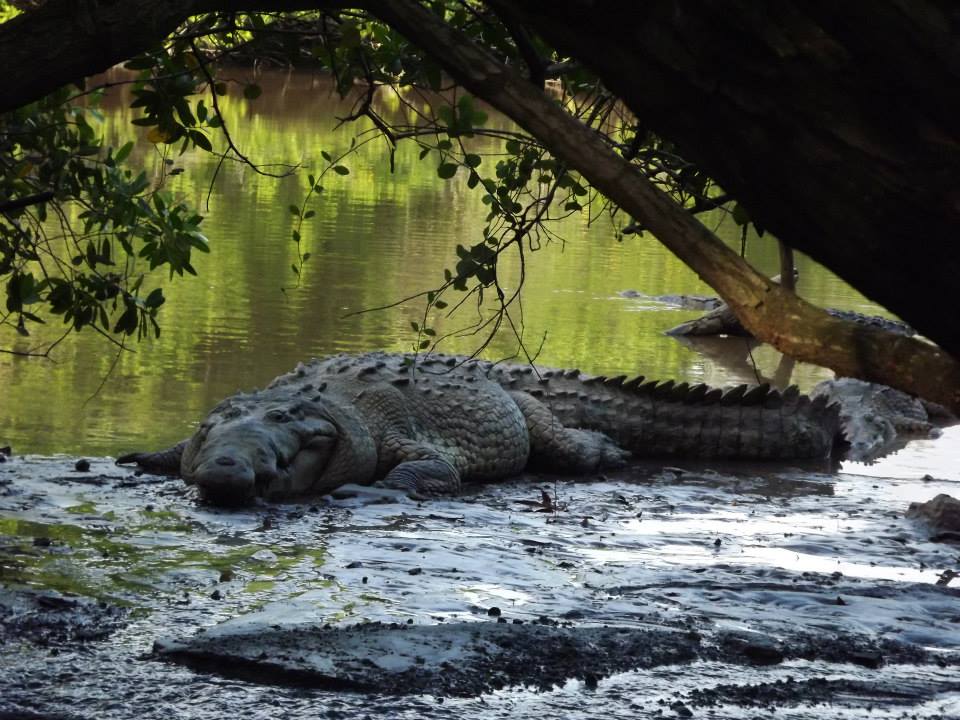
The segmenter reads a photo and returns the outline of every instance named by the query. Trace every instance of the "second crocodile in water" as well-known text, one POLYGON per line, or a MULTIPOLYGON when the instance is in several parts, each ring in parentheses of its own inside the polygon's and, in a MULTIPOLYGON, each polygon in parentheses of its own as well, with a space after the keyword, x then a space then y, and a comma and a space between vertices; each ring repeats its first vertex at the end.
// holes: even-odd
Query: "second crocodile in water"
POLYGON ((212 502, 237 504, 257 496, 280 499, 324 494, 344 484, 380 484, 423 495, 457 492, 463 480, 491 481, 513 476, 530 467, 577 474, 620 465, 630 456, 770 460, 827 458, 838 435, 838 409, 825 398, 811 399, 792 388, 780 393, 766 385, 718 390, 703 385, 584 375, 577 371, 493 363, 439 354, 428 357, 374 352, 360 355, 339 355, 311 361, 274 380, 266 389, 232 396, 215 407, 191 438, 164 452, 125 454, 117 462, 136 462, 149 471, 179 474, 212 502))

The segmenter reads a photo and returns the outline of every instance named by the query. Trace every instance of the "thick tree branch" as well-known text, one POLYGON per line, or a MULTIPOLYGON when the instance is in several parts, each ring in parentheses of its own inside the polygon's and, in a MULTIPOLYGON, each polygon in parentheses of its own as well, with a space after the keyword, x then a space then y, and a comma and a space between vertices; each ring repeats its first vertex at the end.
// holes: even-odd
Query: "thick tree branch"
POLYGON ((510 34, 516 46, 528 69, 530 82, 539 88, 543 88, 546 77, 545 73, 547 62, 538 54, 526 29, 518 20, 515 13, 508 7, 501 7, 496 13, 510 34))
POLYGON ((44 191, 36 194, 21 197, 14 200, 0 202, 0 213, 4 213, 24 208, 29 206, 46 202, 54 198, 54 191, 44 191))
POLYGON ((646 124, 673 143, 749 210, 751 217, 790 246, 813 257, 869 297, 893 311, 959 358, 960 326, 944 313, 956 303, 956 278, 960 275, 958 178, 960 174, 960 44, 960 11, 955 0, 649 0, 631 5, 629 22, 617 22, 623 4, 573 0, 531 0, 521 3, 487 0, 493 8, 508 7, 558 51, 582 61, 646 124))
POLYGON ((839 373, 891 385, 943 403, 960 411, 960 365, 944 352, 925 343, 840 321, 788 292, 761 275, 600 140, 596 134, 565 112, 559 105, 473 43, 469 38, 410 0, 387 1, 371 2, 370 10, 440 62, 460 84, 506 114, 551 148, 554 155, 585 176, 591 184, 649 228, 662 242, 722 296, 756 337, 795 357, 831 367, 839 373))
POLYGON ((264 2, 228 0, 76 0, 72 2, 51 2, 0 25, 0 52, 5 68, 4 82, 0 87, 0 112, 9 111, 37 100, 67 84, 104 71, 157 45, 179 25, 193 15, 209 12, 327 10, 364 6, 364 0, 349 2, 333 0, 282 0, 278 2, 264 2))

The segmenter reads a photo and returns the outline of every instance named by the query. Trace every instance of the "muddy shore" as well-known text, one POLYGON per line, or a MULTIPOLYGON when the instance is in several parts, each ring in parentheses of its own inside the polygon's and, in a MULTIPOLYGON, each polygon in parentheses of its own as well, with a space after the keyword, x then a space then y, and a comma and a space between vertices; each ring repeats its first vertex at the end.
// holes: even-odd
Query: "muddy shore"
POLYGON ((424 503, 372 495, 225 511, 202 506, 180 482, 132 474, 98 458, 78 472, 75 458, 10 458, 0 468, 0 717, 121 718, 135 708, 137 717, 366 717, 372 712, 397 717, 541 718, 562 713, 570 717, 752 717, 775 708, 778 717, 960 717, 960 593, 945 571, 960 570, 960 547, 931 541, 923 525, 903 516, 909 503, 958 489, 954 480, 876 478, 846 474, 636 467, 581 483, 538 475, 472 489, 461 498, 424 503))

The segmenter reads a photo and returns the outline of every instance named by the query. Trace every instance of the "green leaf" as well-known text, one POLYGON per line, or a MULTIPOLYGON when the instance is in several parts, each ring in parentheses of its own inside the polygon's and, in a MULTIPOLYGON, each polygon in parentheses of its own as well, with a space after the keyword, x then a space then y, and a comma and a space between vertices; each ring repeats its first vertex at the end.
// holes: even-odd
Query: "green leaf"
POLYGON ((262 89, 259 85, 254 83, 250 83, 245 86, 243 92, 244 97, 249 100, 253 100, 259 97, 262 93, 262 89))
POLYGON ((732 212, 732 217, 735 223, 739 226, 743 226, 749 224, 751 220, 749 213, 740 203, 735 203, 732 212))
POLYGON ((456 174, 458 166, 452 163, 442 163, 437 169, 437 175, 443 179, 450 179, 456 174))
POLYGON ((422 340, 419 344, 418 349, 422 350, 428 348, 430 345, 431 341, 429 340, 422 340))
POLYGON ((189 135, 195 145, 196 146, 208 152, 212 152, 213 148, 209 139, 199 130, 189 130, 189 135))
POLYGON ((430 88, 434 91, 438 91, 441 89, 442 81, 442 75, 440 67, 432 62, 426 62, 424 70, 430 88))
POLYGON ((147 308, 155 308, 161 306, 165 301, 162 290, 161 288, 156 288, 148 295, 144 302, 147 308))
POLYGON ((481 164, 482 160, 481 156, 476 154, 467 154, 464 159, 467 166, 471 168, 476 168, 481 164))
POLYGON ((216 82, 213 87, 215 94, 221 96, 225 96, 228 91, 226 82, 216 82))
POLYGON ((296 205, 292 204, 290 205, 289 205, 288 209, 291 214, 295 216, 299 216, 300 214, 300 208, 296 205))
POLYGON ((419 332, 420 328, 419 324, 413 321, 410 321, 410 325, 413 331, 415 332, 419 332))
POLYGON ((189 238, 189 244, 200 251, 206 253, 210 253, 209 243, 208 239, 201 233, 197 231, 192 231, 187 233, 187 237, 189 238))
POLYGON ((114 157, 115 162, 121 163, 128 157, 134 146, 134 141, 129 141, 119 149, 114 157))
POLYGON ((154 58, 149 56, 139 56, 141 57, 134 58, 125 63, 124 68, 132 70, 143 70, 152 68, 155 66, 156 62, 154 58))
POLYGON ((346 167, 342 165, 337 165, 332 168, 334 172, 340 175, 344 176, 349 174, 350 170, 346 167))
POLYGON ((324 159, 328 162, 332 162, 332 157, 329 152, 325 151, 326 150, 321 150, 321 154, 324 159))
POLYGON ((114 333, 123 333, 130 335, 136 331, 138 324, 138 318, 137 309, 135 305, 131 303, 126 306, 126 309, 117 322, 113 330, 114 333))
POLYGON ((340 27, 341 35, 339 45, 342 48, 349 49, 358 47, 361 42, 361 35, 356 23, 349 21, 342 23, 340 27))
POLYGON ((441 300, 436 300, 434 303, 434 307, 438 309, 444 309, 448 306, 447 303, 441 300))
POLYGON ((452 126, 455 124, 455 112, 453 108, 448 106, 443 106, 437 109, 437 113, 438 117, 445 125, 452 126))
POLYGON ((317 213, 313 210, 308 210, 304 215, 304 219, 308 219, 314 217, 317 213))

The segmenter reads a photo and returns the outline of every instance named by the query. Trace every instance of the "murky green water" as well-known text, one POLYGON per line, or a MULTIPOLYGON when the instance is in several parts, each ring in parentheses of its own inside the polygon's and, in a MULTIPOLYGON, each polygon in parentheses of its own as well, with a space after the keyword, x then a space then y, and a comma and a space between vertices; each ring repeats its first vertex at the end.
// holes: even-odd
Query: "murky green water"
MULTIPOLYGON (((200 277, 170 282, 157 275, 169 298, 161 314, 163 337, 137 346, 117 359, 113 346, 91 332, 62 344, 51 361, 0 358, 0 445, 11 444, 15 451, 106 454, 173 443, 190 433, 192 424, 221 398, 241 388, 261 386, 307 357, 335 352, 373 349, 408 350, 415 338, 408 324, 423 314, 419 303, 350 317, 349 313, 384 305, 440 284, 444 268, 455 264, 455 245, 478 242, 486 210, 479 191, 468 190, 464 177, 446 183, 436 178, 436 157, 418 161, 416 145, 401 146, 392 175, 384 142, 375 140, 347 160, 351 175, 325 180, 326 189, 304 231, 304 249, 312 253, 299 288, 289 266, 297 258, 288 206, 303 199, 307 173, 280 181, 256 175, 230 162, 223 167, 210 195, 205 228, 213 253, 195 258, 200 277)), ((637 373, 719 383, 756 379, 746 344, 706 345, 705 355, 662 335, 663 330, 699 314, 617 295, 628 287, 650 295, 711 292, 694 274, 650 237, 617 240, 609 218, 581 216, 554 228, 566 242, 556 242, 527 257, 529 274, 523 297, 524 339, 535 349, 542 343, 541 363, 609 373, 637 373)), ((295 162, 316 173, 322 166, 321 150, 337 154, 367 125, 337 127, 335 116, 348 114, 349 106, 337 102, 324 78, 279 74, 262 78, 265 93, 253 103, 234 95, 221 101, 236 143, 256 162, 295 162)), ((819 304, 870 312, 879 310, 823 269, 801 257, 801 293, 819 304)), ((216 158, 170 155, 184 173, 168 179, 167 188, 197 206, 205 207, 216 158)), ((107 101, 106 129, 116 146, 127 140, 132 114, 120 97, 107 101)), ((765 272, 776 273, 777 249, 771 240, 753 238, 747 256, 765 272)), ((775 352, 763 347, 753 353, 761 374, 786 381, 790 370, 775 352)), ((495 358, 514 354, 517 340, 506 332, 494 340, 484 355, 495 358)), ((143 139, 133 153, 157 174, 164 159, 143 139)), ((789 379, 806 387, 829 374, 821 369, 799 366, 789 379)), ((470 334, 448 339, 443 350, 470 353, 481 340, 470 334)), ((707 219, 731 244, 739 247, 739 228, 718 216, 707 219)), ((432 323, 443 333, 471 324, 474 316, 467 308, 454 318, 432 323)), ((27 350, 37 338, 23 339, 4 328, 0 346, 27 350)), ((388 116, 402 112, 396 99, 382 98, 381 111, 388 116)), ((477 150, 496 153, 498 143, 477 139, 477 150)))

